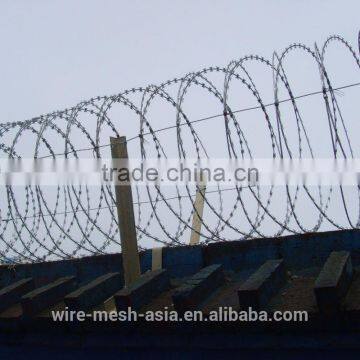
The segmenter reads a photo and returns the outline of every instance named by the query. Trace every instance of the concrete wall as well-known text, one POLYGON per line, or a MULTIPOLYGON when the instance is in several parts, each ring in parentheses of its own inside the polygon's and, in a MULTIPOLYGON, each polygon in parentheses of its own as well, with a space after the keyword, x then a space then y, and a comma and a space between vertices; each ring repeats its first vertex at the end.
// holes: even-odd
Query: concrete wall
MULTIPOLYGON (((168 269, 171 277, 176 278, 190 275, 198 271, 205 266, 218 263, 223 265, 225 269, 239 271, 260 266, 264 262, 269 259, 283 258, 287 267, 291 269, 322 265, 332 250, 351 250, 353 265, 360 265, 360 230, 347 230, 345 231, 338 231, 289 236, 278 238, 260 239, 215 243, 204 246, 167 247, 163 249, 163 268, 168 269)), ((0 286, 4 286, 26 277, 33 277, 37 285, 42 285, 62 276, 73 275, 77 277, 80 284, 84 284, 95 278, 108 272, 122 272, 122 263, 121 254, 109 254, 75 259, 41 263, 16 265, 12 267, 5 265, 0 266, 0 286)), ((151 268, 152 253, 150 249, 140 253, 140 260, 143 273, 151 268)))
POLYGON ((347 230, 345 231, 337 231, 288 236, 279 238, 262 239, 258 239, 242 241, 234 241, 223 243, 214 243, 207 246, 203 250, 204 263, 207 265, 215 263, 222 263, 227 270, 239 270, 257 267, 269 259, 283 259, 287 267, 291 269, 296 269, 314 266, 321 266, 332 251, 347 250, 351 252, 354 265, 360 264, 360 230, 347 230))

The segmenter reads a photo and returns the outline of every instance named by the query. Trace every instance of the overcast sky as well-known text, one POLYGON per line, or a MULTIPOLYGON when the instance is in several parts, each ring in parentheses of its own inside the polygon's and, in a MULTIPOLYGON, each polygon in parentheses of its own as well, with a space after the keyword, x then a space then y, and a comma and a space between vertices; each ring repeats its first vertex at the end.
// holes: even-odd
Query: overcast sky
POLYGON ((270 58, 273 50, 281 50, 292 42, 304 42, 312 45, 315 40, 322 42, 329 34, 338 33, 354 43, 359 29, 360 2, 356 0, 341 1, 335 0, 262 0, 252 1, 230 0, 155 0, 149 1, 127 0, 0 0, 0 35, 1 53, 0 62, 1 96, 0 122, 18 121, 73 105, 82 100, 98 95, 113 94, 127 88, 160 82, 209 65, 222 65, 249 53, 258 53, 270 58))

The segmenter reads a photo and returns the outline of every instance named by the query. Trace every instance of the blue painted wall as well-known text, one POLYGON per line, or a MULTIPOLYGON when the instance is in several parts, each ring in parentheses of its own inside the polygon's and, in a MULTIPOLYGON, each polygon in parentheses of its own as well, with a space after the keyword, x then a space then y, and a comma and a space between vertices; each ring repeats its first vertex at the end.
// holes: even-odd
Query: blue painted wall
MULTIPOLYGON (((220 263, 228 270, 243 271, 250 268, 256 268, 269 259, 283 258, 286 265, 289 269, 293 269, 314 266, 321 266, 332 250, 351 250, 353 265, 360 265, 360 230, 339 231, 289 236, 279 238, 259 239, 215 243, 204 246, 188 246, 163 248, 163 268, 168 270, 172 278, 184 277, 195 273, 205 266, 220 263)), ((31 264, 24 264, 11 267, 4 265, 0 266, 0 286, 4 286, 26 277, 33 277, 37 285, 42 285, 62 276, 73 275, 77 277, 80 284, 84 284, 97 277, 109 272, 122 272, 122 263, 121 254, 108 254, 77 259, 31 264)), ((151 269, 152 256, 151 249, 140 253, 140 260, 142 273, 151 269)))

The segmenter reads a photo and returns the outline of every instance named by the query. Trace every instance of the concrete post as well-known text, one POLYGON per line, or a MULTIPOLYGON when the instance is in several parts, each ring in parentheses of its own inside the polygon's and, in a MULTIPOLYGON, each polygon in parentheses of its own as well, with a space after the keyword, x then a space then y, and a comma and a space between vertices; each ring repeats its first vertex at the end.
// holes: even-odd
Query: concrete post
POLYGON ((193 229, 191 233, 190 241, 190 245, 196 245, 199 243, 200 239, 200 234, 202 222, 201 219, 203 214, 204 204, 204 198, 206 190, 206 181, 205 177, 201 174, 200 175, 197 183, 198 185, 194 206, 196 210, 193 215, 192 228, 193 229))
MULTIPOLYGON (((140 277, 140 263, 137 243, 133 203, 131 184, 121 184, 116 175, 115 184, 115 192, 118 216, 118 220, 121 239, 123 266, 125 287, 129 286, 140 277)), ((110 140, 112 157, 115 168, 118 159, 125 159, 127 166, 128 155, 127 148, 126 137, 115 138, 111 136, 110 140)))
POLYGON ((153 271, 162 269, 162 247, 157 247, 159 248, 153 248, 152 251, 152 269, 153 271))

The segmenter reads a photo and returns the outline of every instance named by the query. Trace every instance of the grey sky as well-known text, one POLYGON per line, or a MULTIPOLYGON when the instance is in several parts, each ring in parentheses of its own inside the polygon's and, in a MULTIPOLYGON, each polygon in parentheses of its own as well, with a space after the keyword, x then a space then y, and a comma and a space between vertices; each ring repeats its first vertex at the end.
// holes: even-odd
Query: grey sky
POLYGON ((0 122, 18 121, 57 109, 61 109, 93 96, 117 93, 126 88, 160 82, 209 65, 223 65, 248 53, 258 53, 271 58, 272 50, 281 50, 293 42, 304 42, 312 45, 315 40, 321 42, 330 34, 337 33, 355 42, 359 25, 360 4, 358 0, 346 1, 327 0, 317 1, 283 0, 240 1, 232 0, 172 0, 133 1, 67 0, 1 0, 0 5, 0 33, 1 55, 0 60, 1 96, 0 122))

